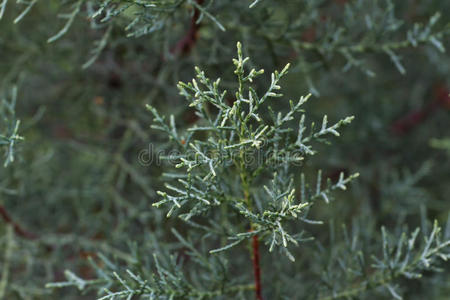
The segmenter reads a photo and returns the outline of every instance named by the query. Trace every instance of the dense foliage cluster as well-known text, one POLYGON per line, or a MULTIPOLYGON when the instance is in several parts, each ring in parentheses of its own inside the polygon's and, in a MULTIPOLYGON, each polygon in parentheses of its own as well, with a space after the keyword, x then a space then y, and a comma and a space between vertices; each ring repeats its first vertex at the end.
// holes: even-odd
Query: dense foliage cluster
POLYGON ((446 51, 450 43, 450 2, 437 0, 260 0, 228 1, 200 0, 48 0, 0 0, 0 148, 2 159, 0 182, 0 299, 254 299, 447 299, 450 292, 450 130, 450 57, 446 51))

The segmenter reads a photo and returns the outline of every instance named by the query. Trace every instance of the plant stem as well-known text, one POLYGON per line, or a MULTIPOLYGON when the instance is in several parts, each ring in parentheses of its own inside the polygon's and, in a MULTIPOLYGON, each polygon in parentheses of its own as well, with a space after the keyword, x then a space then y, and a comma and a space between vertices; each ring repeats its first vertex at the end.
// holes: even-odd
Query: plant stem
MULTIPOLYGON (((260 259, 259 248, 259 242, 258 235, 254 235, 252 238, 252 243, 250 248, 251 258, 252 256, 253 269, 255 285, 255 294, 257 300, 263 300, 262 296, 261 277, 260 259)), ((241 176, 244 192, 244 201, 250 209, 252 203, 251 203, 249 191, 249 185, 247 179, 247 174, 245 170, 245 166, 241 165, 241 176)), ((254 225, 250 223, 250 231, 254 231, 254 225)), ((243 165, 243 160, 240 161, 243 165)))
MULTIPOLYGON (((195 8, 194 13, 191 19, 191 22, 190 27, 188 31, 185 35, 175 46, 171 51, 174 54, 188 54, 194 46, 198 38, 198 31, 201 25, 197 23, 200 16, 200 12, 199 9, 195 8)), ((196 0, 199 5, 203 4, 203 0, 196 0)))
POLYGON ((254 235, 252 239, 253 264, 254 275, 255 281, 255 289, 256 299, 258 300, 262 300, 261 277, 260 267, 260 263, 259 244, 258 235, 254 235))
POLYGON ((36 239, 37 237, 36 235, 25 230, 17 223, 11 218, 4 206, 0 205, 0 215, 5 222, 11 224, 13 229, 16 234, 24 238, 29 239, 36 239))

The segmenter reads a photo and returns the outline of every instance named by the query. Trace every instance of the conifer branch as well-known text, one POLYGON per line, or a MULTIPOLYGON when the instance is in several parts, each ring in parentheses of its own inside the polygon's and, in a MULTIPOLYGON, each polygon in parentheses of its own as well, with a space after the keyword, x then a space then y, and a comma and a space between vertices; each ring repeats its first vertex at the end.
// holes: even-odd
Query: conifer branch
MULTIPOLYGON (((188 211, 180 215, 186 222, 193 217, 214 209, 215 206, 231 205, 249 224, 250 232, 229 237, 234 242, 209 252, 214 254, 229 249, 246 239, 251 239, 250 246, 257 299, 262 299, 261 274, 259 247, 259 236, 263 236, 270 245, 270 252, 276 246, 280 246, 289 259, 296 260, 287 248, 288 242, 295 245, 304 240, 294 238, 285 228, 287 221, 297 219, 306 220, 307 209, 319 195, 328 201, 327 194, 336 188, 345 189, 347 184, 358 174, 345 178, 342 173, 337 184, 330 184, 322 191, 319 182, 317 193, 306 202, 295 204, 295 190, 292 186, 293 182, 292 173, 278 174, 276 170, 302 160, 304 156, 314 154, 309 145, 312 141, 324 141, 325 137, 330 135, 339 136, 338 129, 343 125, 350 123, 353 117, 346 118, 328 127, 326 115, 323 119, 321 128, 316 132, 312 123, 310 135, 305 136, 304 114, 301 121, 297 142, 290 142, 292 130, 287 124, 303 111, 302 106, 310 96, 302 97, 296 103, 289 101, 290 109, 286 114, 272 112, 270 119, 259 113, 266 101, 281 97, 279 81, 288 72, 289 64, 280 72, 276 71, 271 74, 271 84, 261 98, 251 86, 252 81, 264 72, 253 69, 247 73, 245 66, 250 59, 242 55, 242 45, 237 43, 237 58, 233 60, 237 82, 236 100, 231 106, 224 101, 225 91, 220 91, 219 87, 220 79, 213 81, 207 78, 204 72, 196 68, 197 78, 190 83, 179 82, 180 94, 187 98, 205 123, 204 127, 195 126, 186 131, 191 133, 189 147, 184 147, 177 168, 185 168, 189 180, 179 179, 180 187, 165 185, 173 194, 161 191, 157 193, 163 198, 154 204, 155 206, 170 205, 168 217, 180 210, 188 211), (262 167, 273 171, 272 189, 265 187, 267 192, 264 211, 260 212, 255 206, 253 197, 254 181, 259 178, 258 174, 262 167), (226 187, 233 194, 240 193, 243 197, 223 194, 223 186, 228 185, 223 174, 229 164, 233 165, 240 180, 240 187, 226 187), (269 154, 254 167, 247 164, 245 154, 252 149, 256 149, 269 154), (204 109, 206 104, 211 104, 219 110, 214 116, 204 109), (195 133, 204 131, 210 136, 205 140, 196 139, 195 133), (289 151, 299 151, 300 156, 290 157, 293 153, 289 151), (287 142, 282 148, 278 143, 282 140, 287 142), (285 180, 290 184, 284 185, 285 180)), ((166 132, 170 138, 179 144, 180 136, 171 121, 170 127, 153 107, 148 107, 152 113, 156 123, 152 127, 166 132)), ((306 187, 302 186, 303 195, 306 187)))
POLYGON ((450 106, 448 85, 450 58, 445 53, 450 32, 448 1, 426 1, 360 0, 356 1, 268 0, 227 1, 201 0, 0 0, 0 90, 19 82, 25 93, 15 114, 16 88, 0 102, 0 150, 4 167, 0 168, 0 299, 76 299, 84 297, 100 300, 137 299, 315 299, 400 298, 447 299, 450 221, 444 234, 426 215, 444 220, 448 209, 448 162, 450 151, 446 113, 450 106), (350 231, 334 232, 334 224, 346 223, 350 231), (142 101, 151 101, 147 111, 142 111, 142 101), (39 229, 36 237, 30 224, 39 229), (151 121, 152 130, 143 130, 151 121), (424 102, 434 92, 436 98, 424 102))
POLYGON ((431 233, 424 237, 423 243, 419 246, 416 245, 420 230, 418 228, 410 234, 409 239, 404 231, 397 239, 394 239, 388 234, 384 227, 382 227, 382 250, 383 256, 380 258, 372 254, 373 265, 367 266, 362 257, 362 253, 353 246, 355 252, 353 258, 358 261, 355 265, 365 270, 356 272, 364 276, 354 278, 359 282, 355 285, 340 291, 333 291, 332 295, 318 297, 322 300, 338 299, 358 296, 364 292, 384 286, 395 299, 403 299, 397 292, 393 285, 401 277, 408 279, 417 279, 421 278, 424 271, 436 269, 439 260, 447 261, 450 257, 450 239, 443 240, 441 229, 435 220, 431 233))

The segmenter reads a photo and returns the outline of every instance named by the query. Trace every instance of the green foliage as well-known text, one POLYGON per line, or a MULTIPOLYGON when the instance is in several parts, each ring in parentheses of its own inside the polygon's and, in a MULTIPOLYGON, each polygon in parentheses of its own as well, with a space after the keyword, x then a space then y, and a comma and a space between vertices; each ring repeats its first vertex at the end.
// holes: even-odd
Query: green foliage
POLYGON ((420 229, 418 228, 409 234, 405 231, 399 236, 394 236, 387 233, 386 229, 382 226, 381 247, 380 255, 364 253, 358 235, 350 235, 344 227, 346 243, 344 247, 333 249, 329 255, 332 259, 327 272, 323 274, 323 281, 328 283, 330 296, 322 296, 318 299, 335 299, 353 297, 373 289, 382 288, 386 289, 393 299, 401 299, 402 288, 395 283, 402 277, 409 279, 421 279, 424 272, 429 270, 440 271, 438 267, 439 260, 447 261, 449 257, 448 247, 450 243, 448 232, 443 236, 440 228, 435 220, 431 232, 424 236, 420 243, 419 235, 420 229), (344 275, 349 283, 357 282, 356 285, 343 285, 335 279, 344 275))
POLYGON ((189 100, 189 106, 194 108, 201 121, 191 128, 187 128, 187 136, 179 136, 172 114, 170 127, 163 123, 163 119, 152 106, 148 107, 159 124, 153 127, 164 131, 181 146, 177 168, 184 168, 186 172, 170 175, 178 178, 178 186, 165 184, 172 194, 159 191, 163 199, 153 205, 158 207, 167 203, 170 207, 168 216, 179 209, 183 211, 180 217, 187 221, 198 215, 205 215, 211 208, 226 206, 233 208, 251 225, 251 233, 239 232, 227 237, 232 243, 219 249, 211 250, 212 254, 227 249, 257 234, 270 246, 270 252, 275 246, 282 245, 290 260, 295 260, 287 249, 288 242, 297 245, 302 239, 300 234, 298 239, 286 231, 283 224, 292 219, 305 220, 308 213, 309 208, 318 197, 323 197, 328 203, 328 191, 338 188, 345 189, 347 183, 358 174, 346 178, 341 174, 338 182, 333 185, 329 181, 326 188, 322 189, 320 171, 318 177, 316 190, 311 194, 303 179, 300 188, 302 200, 296 200, 294 184, 294 171, 291 167, 297 165, 308 156, 315 154, 310 143, 316 140, 324 142, 327 135, 340 135, 337 131, 342 125, 350 123, 353 117, 346 118, 327 128, 327 116, 323 117, 322 125, 319 130, 315 130, 314 123, 310 126, 310 133, 306 135, 305 115, 298 116, 303 110, 303 105, 310 96, 302 97, 296 102, 289 100, 290 108, 286 113, 276 112, 264 102, 281 97, 279 81, 288 71, 289 65, 285 66, 281 72, 276 71, 272 73, 270 86, 260 97, 250 84, 264 71, 252 69, 246 74, 245 66, 249 59, 242 56, 241 43, 237 43, 238 57, 233 60, 238 83, 238 87, 232 99, 233 105, 227 103, 227 92, 220 89, 220 79, 213 81, 207 78, 204 72, 197 68, 197 78, 188 84, 180 82, 178 86, 181 95, 189 100), (300 122, 295 137, 291 121, 296 120, 300 122), (265 108, 270 112, 267 116, 261 115, 265 108))
POLYGON ((11 99, 9 102, 6 98, 2 98, 0 106, 1 125, 0 144, 4 153, 5 159, 4 163, 4 167, 8 166, 8 165, 14 161, 14 153, 16 145, 19 141, 24 139, 18 133, 19 128, 20 124, 20 120, 17 120, 15 116, 15 108, 17 96, 17 88, 13 88, 11 92, 11 99))
POLYGON ((450 2, 437 0, 275 0, 253 1, 174 0, 155 1, 83 0, 46 1, 0 0, 0 139, 4 165, 0 175, 0 299, 253 299, 258 292, 255 282, 255 241, 259 243, 262 298, 267 299, 447 299, 450 293, 449 250, 449 157, 448 149, 450 66, 449 46, 450 2), (244 43, 234 61, 236 40, 244 43), (258 69, 279 70, 267 75, 258 69))
POLYGON ((430 141, 430 145, 435 148, 439 149, 450 150, 450 139, 446 138, 442 139, 433 139, 430 141))

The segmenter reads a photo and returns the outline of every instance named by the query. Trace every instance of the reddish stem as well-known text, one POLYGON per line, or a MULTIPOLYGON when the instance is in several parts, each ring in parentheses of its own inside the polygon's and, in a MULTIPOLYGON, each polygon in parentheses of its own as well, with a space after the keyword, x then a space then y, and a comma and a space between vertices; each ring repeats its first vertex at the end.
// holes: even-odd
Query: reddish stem
POLYGON ((412 111, 404 116, 398 119, 391 125, 391 129, 393 133, 397 135, 401 135, 405 134, 409 132, 414 128, 426 120, 433 112, 440 107, 446 109, 450 108, 450 101, 449 90, 444 86, 437 86, 435 93, 435 99, 420 109, 412 111))
POLYGON ((14 230, 16 234, 23 237, 23 238, 30 239, 36 239, 37 237, 35 234, 28 232, 21 227, 18 223, 14 222, 10 216, 7 211, 4 207, 0 205, 0 215, 6 223, 8 223, 12 225, 14 230))
POLYGON ((255 287, 256 299, 259 300, 263 300, 262 296, 261 281, 260 263, 259 244, 258 236, 254 235, 252 239, 253 265, 254 274, 255 282, 255 287))
MULTIPOLYGON (((198 31, 200 27, 198 20, 200 16, 200 11, 196 8, 195 7, 194 12, 194 13, 191 19, 190 27, 188 31, 185 35, 175 46, 171 51, 172 54, 188 54, 191 50, 195 44, 198 38, 198 31)), ((197 0, 197 2, 200 6, 203 2, 203 0, 197 0)))
POLYGON ((402 135, 407 133, 419 124, 423 122, 429 115, 434 108, 435 107, 430 106, 417 110, 413 111, 404 116, 397 120, 393 123, 391 128, 394 134, 398 135, 402 135))

